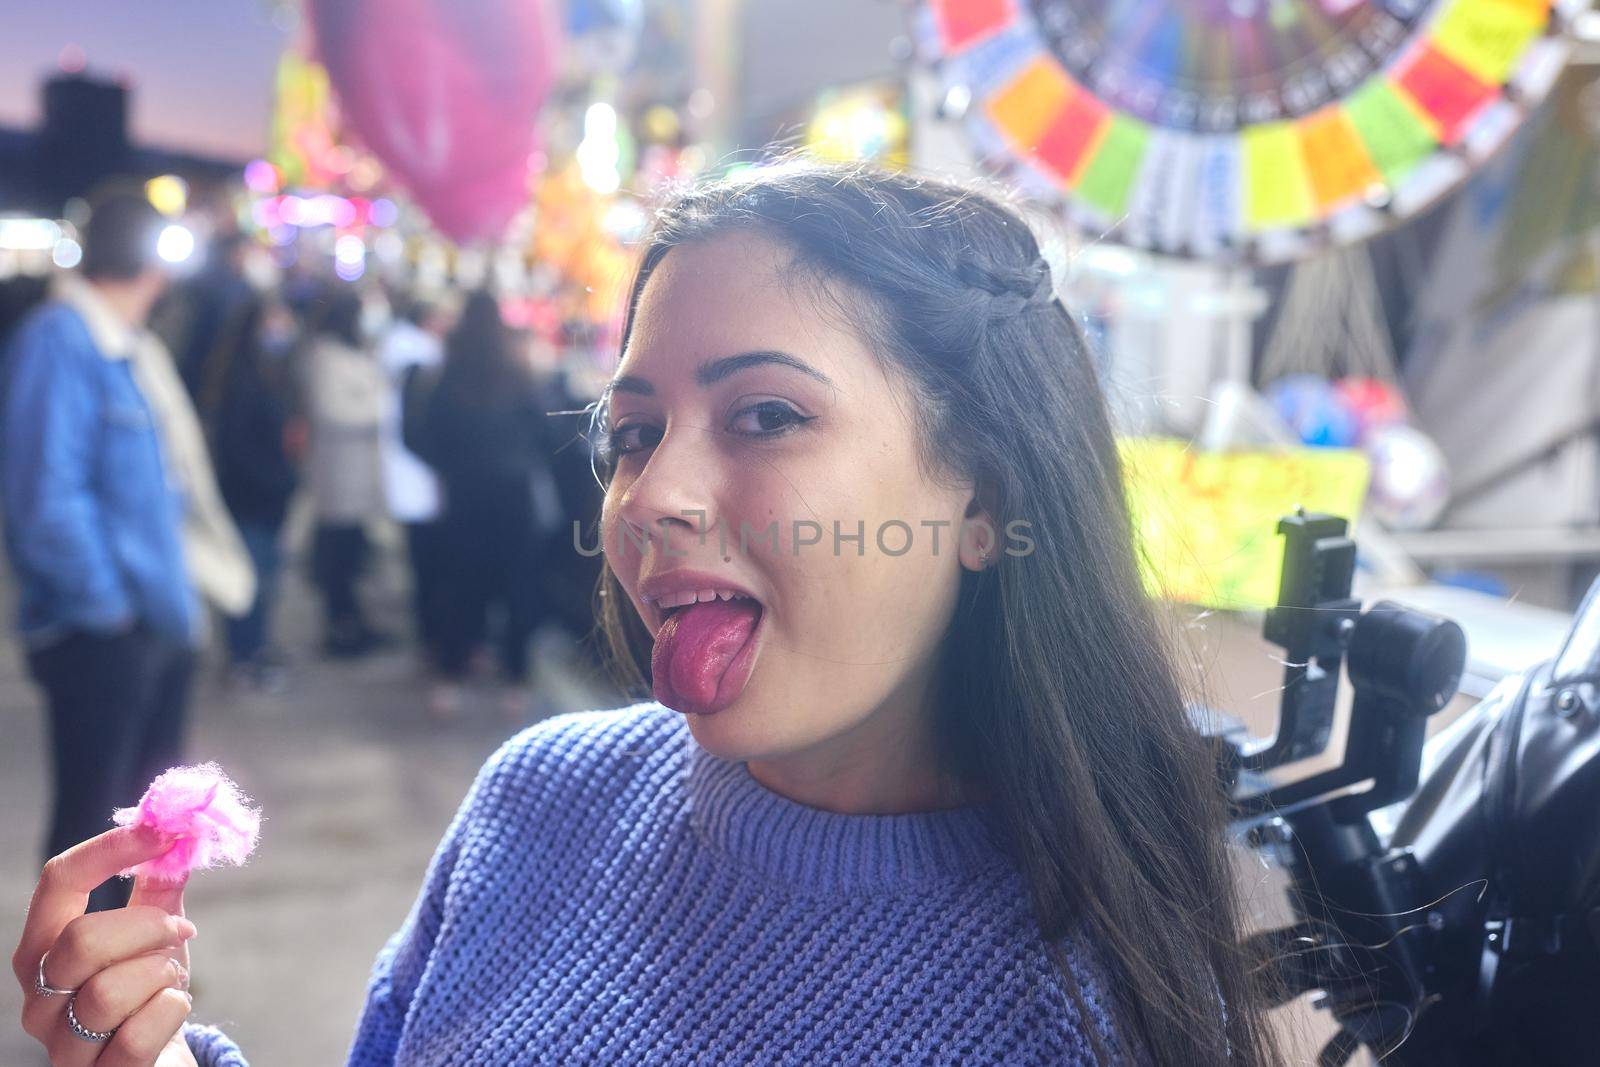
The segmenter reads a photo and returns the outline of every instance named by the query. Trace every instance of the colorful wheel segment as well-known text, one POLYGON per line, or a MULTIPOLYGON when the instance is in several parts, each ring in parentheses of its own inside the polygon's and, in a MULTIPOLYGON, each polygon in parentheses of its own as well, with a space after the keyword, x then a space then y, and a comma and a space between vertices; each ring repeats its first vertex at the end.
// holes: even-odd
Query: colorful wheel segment
POLYGON ((1333 242, 1358 241, 1423 208, 1448 191, 1500 145, 1553 81, 1569 52, 1561 31, 1585 0, 929 0, 916 23, 922 53, 939 71, 949 109, 963 112, 981 156, 1019 179, 1034 194, 1060 198, 1080 226, 1131 244, 1179 255, 1273 262, 1297 258, 1333 242))

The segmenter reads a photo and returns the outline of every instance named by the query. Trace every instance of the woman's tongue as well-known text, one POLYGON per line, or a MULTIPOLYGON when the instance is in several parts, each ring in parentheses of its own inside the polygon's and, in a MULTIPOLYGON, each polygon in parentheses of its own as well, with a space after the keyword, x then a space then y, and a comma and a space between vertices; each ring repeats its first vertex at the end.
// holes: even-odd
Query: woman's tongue
POLYGON ((751 637, 761 614, 760 604, 750 598, 700 602, 671 613, 657 631, 652 657, 653 692, 659 702, 678 711, 709 713, 731 704, 742 692, 745 678, 731 679, 727 687, 721 685, 732 662, 751 637))

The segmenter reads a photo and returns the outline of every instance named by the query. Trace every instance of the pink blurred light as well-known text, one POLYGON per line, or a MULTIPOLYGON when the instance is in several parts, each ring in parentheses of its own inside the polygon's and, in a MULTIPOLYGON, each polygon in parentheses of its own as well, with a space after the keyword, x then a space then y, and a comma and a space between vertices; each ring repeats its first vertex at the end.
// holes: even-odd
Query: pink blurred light
POLYGON ((323 200, 323 209, 326 213, 325 217, 340 229, 353 225, 358 220, 358 213, 354 205, 348 200, 330 195, 323 200))
POLYGON ((257 159, 247 164, 243 173, 245 185, 254 192, 266 194, 276 193, 280 187, 280 178, 277 168, 267 160, 257 159))

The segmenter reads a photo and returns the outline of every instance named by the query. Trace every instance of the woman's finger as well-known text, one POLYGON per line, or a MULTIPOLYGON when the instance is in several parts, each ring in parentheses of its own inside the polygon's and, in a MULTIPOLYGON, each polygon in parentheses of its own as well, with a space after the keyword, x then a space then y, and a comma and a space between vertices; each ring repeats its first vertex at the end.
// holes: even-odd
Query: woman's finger
POLYGON ((90 891, 120 871, 166 853, 175 841, 148 827, 134 826, 111 829, 54 857, 46 863, 30 903, 23 932, 12 960, 14 973, 26 993, 31 993, 40 956, 54 943, 69 922, 84 913, 90 891))
POLYGON ((49 984, 62 988, 78 988, 93 976, 118 962, 147 953, 178 947, 195 933, 192 921, 149 906, 131 906, 126 908, 85 914, 70 921, 49 951, 46 967, 49 984))
POLYGON ((167 988, 158 991, 136 1012, 124 1022, 93 1064, 97 1067, 152 1067, 187 1018, 192 1007, 192 1000, 188 993, 174 988, 167 988))
MULTIPOLYGON (((45 983, 58 989, 78 989, 98 972, 125 959, 169 950, 194 929, 188 921, 147 906, 92 913, 70 921, 44 961, 45 983)), ((37 960, 26 986, 21 1020, 24 1031, 47 1044, 65 1027, 64 1016, 68 997, 64 995, 37 996, 32 985, 40 970, 37 960)))
MULTIPOLYGON (((121 1031, 122 1027, 162 990, 186 991, 189 974, 165 954, 149 954, 113 964, 87 980, 72 1000, 73 1014, 79 1024, 89 1030, 99 1032, 121 1031)), ((64 1018, 60 1025, 67 1026, 64 1018)))
POLYGON ((172 915, 180 916, 184 915, 183 904, 183 895, 188 875, 178 881, 169 881, 141 875, 136 877, 129 901, 129 905, 146 905, 156 907, 172 915))
MULTIPOLYGON (((187 872, 180 880, 172 881, 151 878, 145 875, 137 876, 130 898, 129 907, 142 906, 156 908, 172 916, 182 918, 184 914, 183 896, 187 878, 187 872)), ((168 955, 183 968, 188 969, 190 962, 188 944, 186 939, 168 950, 168 955)))

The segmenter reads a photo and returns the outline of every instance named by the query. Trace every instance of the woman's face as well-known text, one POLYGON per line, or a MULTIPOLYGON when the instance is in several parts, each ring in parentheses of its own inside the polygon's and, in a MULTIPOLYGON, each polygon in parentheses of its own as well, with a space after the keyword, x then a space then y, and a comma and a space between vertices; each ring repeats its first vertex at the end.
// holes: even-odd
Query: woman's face
POLYGON ((755 234, 737 233, 672 249, 648 279, 609 400, 607 423, 618 457, 604 503, 602 527, 609 564, 656 642, 653 664, 657 699, 688 714, 692 731, 702 746, 728 759, 771 758, 834 742, 873 745, 919 740, 937 645, 951 623, 962 565, 972 566, 986 535, 969 523, 965 549, 956 543, 974 493, 970 481, 922 470, 911 397, 895 371, 879 362, 858 335, 794 276, 784 246, 755 234), (751 596, 670 608, 697 589, 719 589, 751 596))

